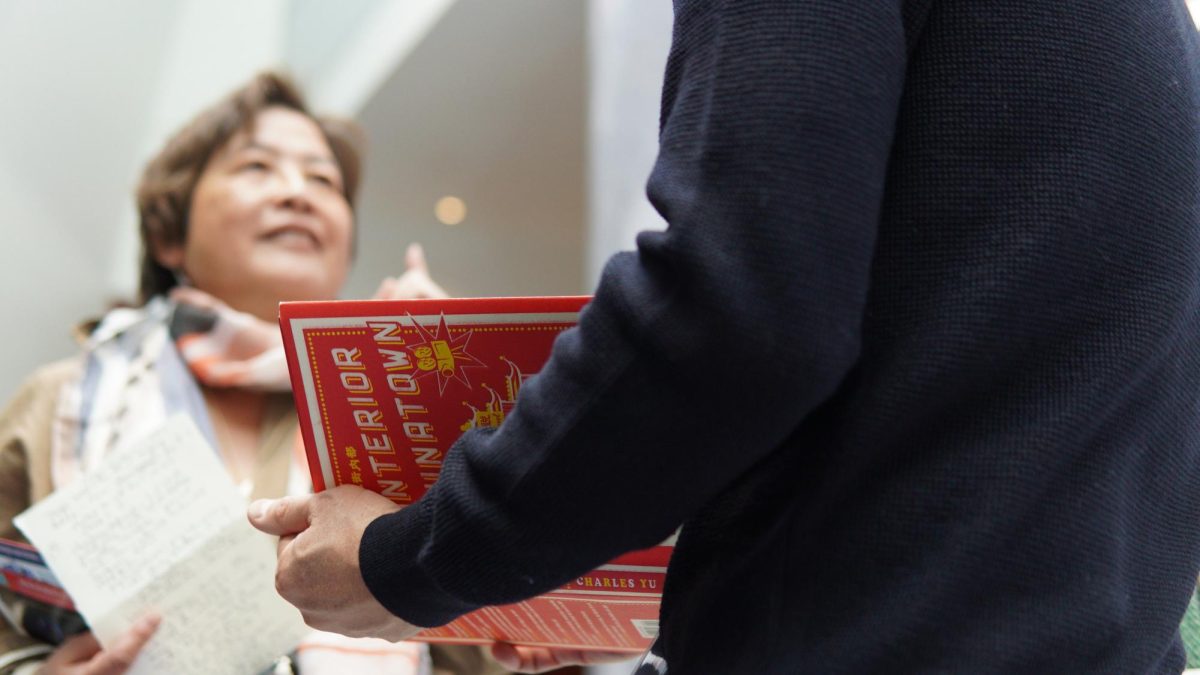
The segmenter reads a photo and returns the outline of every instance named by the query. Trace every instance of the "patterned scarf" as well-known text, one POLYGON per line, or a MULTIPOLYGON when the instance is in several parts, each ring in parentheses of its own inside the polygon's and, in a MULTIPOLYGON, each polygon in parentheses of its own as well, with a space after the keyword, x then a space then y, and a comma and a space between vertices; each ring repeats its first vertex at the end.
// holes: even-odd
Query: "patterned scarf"
MULTIPOLYGON (((170 298, 156 297, 139 309, 116 309, 107 313, 83 345, 81 376, 60 390, 52 431, 51 464, 54 487, 61 488, 99 464, 109 453, 150 434, 176 412, 188 413, 214 449, 219 446, 200 386, 247 388, 262 391, 291 391, 278 327, 234 310, 202 292, 189 288, 176 290, 170 298)), ((355 639, 315 631, 296 649, 296 664, 303 675, 322 675, 351 672, 426 675, 431 671, 426 645, 355 639)), ((288 483, 288 494, 310 492, 302 445, 297 433, 288 483)))

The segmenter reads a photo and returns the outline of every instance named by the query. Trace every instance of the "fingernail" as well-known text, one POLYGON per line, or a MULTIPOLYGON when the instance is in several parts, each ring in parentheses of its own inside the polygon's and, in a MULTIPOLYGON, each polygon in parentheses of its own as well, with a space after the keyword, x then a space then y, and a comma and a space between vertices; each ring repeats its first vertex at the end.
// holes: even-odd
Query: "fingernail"
POLYGON ((134 628, 140 632, 153 630, 158 626, 161 621, 161 617, 156 614, 150 614, 141 618, 135 623, 134 628))
POLYGON ((251 503, 248 508, 248 516, 253 520, 258 520, 264 517, 272 500, 264 499, 260 499, 251 503))

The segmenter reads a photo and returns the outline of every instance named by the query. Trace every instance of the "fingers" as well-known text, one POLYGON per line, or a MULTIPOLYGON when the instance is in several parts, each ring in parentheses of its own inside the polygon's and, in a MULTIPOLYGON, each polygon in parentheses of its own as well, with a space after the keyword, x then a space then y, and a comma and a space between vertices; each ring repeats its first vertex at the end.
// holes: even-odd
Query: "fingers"
POLYGON ((430 279, 425 271, 411 269, 398 278, 385 278, 373 296, 374 299, 405 299, 445 298, 449 297, 445 290, 430 279))
POLYGON ((305 530, 310 525, 311 505, 312 495, 301 495, 272 500, 262 499, 251 503, 248 509, 248 517, 251 524, 259 530, 276 536, 293 535, 305 530))
POLYGON ((450 296, 429 276, 429 271, 423 248, 420 244, 414 243, 407 247, 405 255, 405 272, 398 277, 388 277, 382 280, 373 297, 375 299, 410 299, 445 298, 450 296))
POLYGON ((579 650, 578 653, 580 659, 577 663, 580 665, 593 665, 618 662, 630 660, 637 657, 639 654, 626 652, 585 651, 579 650))
MULTIPOLYGON (((544 658, 539 659, 537 655, 529 653, 529 647, 519 647, 505 643, 494 643, 491 648, 492 656, 494 660, 506 669, 514 672, 529 673, 540 672, 544 664, 538 664, 534 661, 544 661, 544 658)), ((548 658, 548 653, 541 656, 548 658)))
POLYGON ((564 666, 573 665, 589 665, 609 663, 628 660, 637 656, 631 653, 568 649, 555 649, 539 647, 519 646, 503 643, 494 643, 491 649, 493 659, 509 670, 524 673, 540 673, 564 666))
POLYGON ((396 279, 392 277, 385 277, 382 281, 372 297, 374 299, 389 299, 394 298, 396 294, 395 291, 396 279))
POLYGON ((428 269, 423 248, 419 243, 411 243, 406 250, 405 258, 406 270, 413 271, 428 272, 428 269))
POLYGON ((295 539, 295 535, 285 535, 280 537, 277 543, 277 558, 281 557, 289 544, 295 539))
POLYGON ((158 615, 147 615, 134 624, 130 629, 118 638, 111 648, 102 652, 90 662, 84 672, 88 675, 119 675, 127 671, 140 652, 156 631, 161 621, 158 615))
POLYGON ((520 656, 513 645, 505 643, 493 643, 490 650, 492 658, 505 669, 511 671, 518 671, 521 664, 520 656))
POLYGON ((101 651, 101 647, 91 631, 72 636, 55 649, 52 661, 69 664, 85 662, 101 651))
POLYGON ((203 309, 216 310, 224 308, 224 303, 212 296, 193 287, 183 286, 175 286, 169 293, 170 297, 177 302, 192 305, 203 309))
POLYGON ((247 382, 250 369, 249 363, 245 361, 215 361, 193 365, 193 370, 198 371, 201 381, 211 386, 226 387, 242 384, 247 382))
POLYGON ((494 643, 492 647, 492 657, 505 668, 515 672, 526 673, 542 673, 559 667, 564 664, 558 660, 556 651, 545 648, 519 646, 503 643, 494 643))

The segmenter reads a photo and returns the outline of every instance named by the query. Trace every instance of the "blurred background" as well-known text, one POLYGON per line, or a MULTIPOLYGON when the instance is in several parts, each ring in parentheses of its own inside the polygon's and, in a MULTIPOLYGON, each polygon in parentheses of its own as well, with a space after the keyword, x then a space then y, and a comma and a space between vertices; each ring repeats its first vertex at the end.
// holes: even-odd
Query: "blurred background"
POLYGON ((358 212, 358 258, 345 297, 369 297, 384 276, 402 273, 404 246, 413 240, 424 244, 433 276, 455 296, 590 293, 605 259, 615 250, 632 248, 636 231, 664 225, 645 200, 644 187, 656 150, 659 95, 673 16, 668 0, 207 0, 0 0, 0 233, 4 242, 0 277, 4 340, 0 356, 0 396, 7 400, 33 368, 75 352, 71 326, 101 313, 110 302, 135 297, 138 248, 133 191, 144 163, 178 126, 259 70, 277 67, 293 74, 316 112, 354 117, 365 127, 369 142, 358 212))
MULTIPOLYGON (((73 353, 72 325, 135 293, 138 249, 132 193, 143 164, 175 128, 259 70, 279 67, 295 76, 316 112, 354 117, 365 127, 369 140, 364 184, 359 203, 358 261, 345 296, 368 297, 383 276, 402 273, 404 247, 413 240, 425 245, 433 276, 456 296, 590 293, 605 259, 616 250, 631 248, 636 231, 664 226, 643 195, 656 147, 659 93, 670 38, 671 6, 668 0, 57 0, 0 0, 0 280, 4 338, 0 358, 0 395, 7 399, 34 367, 73 353)), ((590 672, 628 673, 624 664, 590 672)), ((1200 0, 1187 0, 1194 14, 1200 0)))

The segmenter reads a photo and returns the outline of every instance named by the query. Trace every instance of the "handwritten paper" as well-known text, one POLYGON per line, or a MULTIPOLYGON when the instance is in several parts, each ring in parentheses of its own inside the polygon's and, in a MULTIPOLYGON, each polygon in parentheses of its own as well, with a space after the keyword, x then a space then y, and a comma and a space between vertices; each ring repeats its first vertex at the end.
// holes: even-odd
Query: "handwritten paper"
POLYGON ((153 610, 163 617, 162 623, 129 672, 137 675, 168 672, 183 675, 245 675, 261 671, 279 656, 291 650, 307 632, 297 611, 279 597, 274 588, 275 540, 255 530, 246 521, 244 500, 191 420, 178 415, 150 437, 112 454, 96 469, 20 514, 14 521, 39 550, 103 645, 110 645, 141 616, 153 610))

